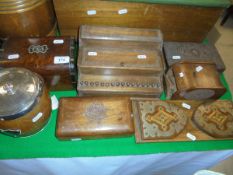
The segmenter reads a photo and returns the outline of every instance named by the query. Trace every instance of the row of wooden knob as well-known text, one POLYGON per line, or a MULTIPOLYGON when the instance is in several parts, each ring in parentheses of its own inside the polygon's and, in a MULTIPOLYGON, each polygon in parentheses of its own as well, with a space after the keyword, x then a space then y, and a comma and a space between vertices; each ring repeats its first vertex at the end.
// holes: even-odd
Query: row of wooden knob
POLYGON ((97 82, 99 81, 92 82, 84 81, 80 81, 79 83, 79 87, 89 87, 87 86, 94 87, 100 87, 98 86, 103 87, 127 87, 144 88, 159 88, 161 87, 160 83, 146 83, 130 82, 97 82))

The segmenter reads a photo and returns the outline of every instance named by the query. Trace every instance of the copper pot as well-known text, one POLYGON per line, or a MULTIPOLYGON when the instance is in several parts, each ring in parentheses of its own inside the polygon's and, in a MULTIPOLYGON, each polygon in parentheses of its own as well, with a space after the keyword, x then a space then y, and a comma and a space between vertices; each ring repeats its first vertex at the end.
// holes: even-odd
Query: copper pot
POLYGON ((19 36, 44 36, 54 34, 54 29, 56 25, 56 20, 52 0, 0 0, 0 37, 19 36))

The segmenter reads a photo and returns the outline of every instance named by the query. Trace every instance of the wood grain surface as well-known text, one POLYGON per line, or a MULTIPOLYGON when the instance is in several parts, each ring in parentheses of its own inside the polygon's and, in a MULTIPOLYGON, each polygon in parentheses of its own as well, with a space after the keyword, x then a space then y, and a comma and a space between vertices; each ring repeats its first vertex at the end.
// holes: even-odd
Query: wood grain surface
POLYGON ((210 8, 206 7, 174 5, 151 4, 147 3, 140 3, 118 2, 89 0, 54 0, 54 4, 59 25, 62 35, 78 35, 77 31, 81 25, 96 25, 115 26, 137 28, 148 28, 161 29, 164 36, 164 40, 169 41, 186 41, 201 42, 216 22, 222 12, 223 8, 214 7, 210 8), (88 15, 88 11, 92 13, 94 9, 96 14, 88 15), (127 10, 127 13, 121 13, 120 9, 124 11, 127 10))
POLYGON ((75 78, 76 72, 74 56, 74 39, 70 37, 46 37, 32 38, 23 37, 19 38, 10 38, 3 40, 2 49, 1 47, 0 67, 6 68, 7 67, 23 67, 35 72, 41 75, 45 79, 46 83, 51 90, 66 90, 73 89, 76 81, 75 78), (69 60, 63 63, 58 64, 54 62, 55 57, 69 57, 69 60), (18 55, 17 59, 9 59, 13 55, 18 55), (62 44, 54 44, 54 41, 62 41, 62 44))
POLYGON ((27 37, 46 36, 51 34, 56 35, 53 32, 54 27, 56 24, 56 19, 52 0, 26 0, 22 1, 18 0, 9 1, 5 0, 0 2, 0 37, 27 37))
POLYGON ((125 136, 133 134, 134 130, 133 121, 131 115, 132 111, 131 106, 131 102, 129 97, 110 97, 112 98, 104 97, 93 97, 77 98, 64 98, 60 99, 60 102, 57 121, 56 136, 60 139, 71 139, 80 138, 84 139, 97 138, 108 137, 125 136))
MULTIPOLYGON (((172 99, 179 99, 200 100, 204 100, 212 98, 213 99, 217 99, 221 96, 226 92, 226 89, 221 82, 219 73, 216 68, 216 65, 212 62, 191 62, 185 61, 183 62, 174 64, 171 69, 172 69, 174 75, 176 90, 172 96, 172 99)), ((169 89, 169 85, 167 84, 168 85, 168 89, 169 89)))

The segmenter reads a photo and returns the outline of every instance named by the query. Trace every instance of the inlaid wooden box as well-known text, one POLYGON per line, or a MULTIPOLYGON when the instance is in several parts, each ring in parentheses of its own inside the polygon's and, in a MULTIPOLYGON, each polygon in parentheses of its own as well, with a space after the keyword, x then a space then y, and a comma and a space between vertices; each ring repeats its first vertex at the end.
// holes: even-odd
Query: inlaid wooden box
POLYGON ((56 136, 60 139, 75 139, 79 138, 84 139, 88 139, 108 137, 128 136, 134 133, 133 119, 131 113, 132 113, 131 102, 129 97, 93 97, 77 98, 64 98, 60 99, 60 102, 57 121, 56 136))
POLYGON ((0 58, 0 68, 15 67, 23 67, 28 69, 39 74, 44 78, 46 83, 51 90, 67 90, 74 89, 75 83, 77 82, 75 77, 76 75, 76 69, 74 52, 75 42, 72 37, 49 37, 31 38, 24 37, 20 38, 13 38, 1 39, 0 58))
POLYGON ((233 118, 232 101, 220 101, 222 100, 204 102, 204 101, 171 100, 162 101, 158 99, 139 99, 135 98, 132 102, 133 112, 134 116, 135 130, 135 138, 137 143, 150 142, 167 142, 188 141, 211 140, 229 139, 233 139, 233 128, 232 126, 233 118))
POLYGON ((214 45, 206 45, 201 43, 183 42, 165 42, 164 44, 164 48, 165 58, 167 63, 169 67, 171 66, 175 63, 183 61, 211 61, 215 63, 219 72, 223 72, 225 69, 225 65, 218 52, 214 45))
POLYGON ((77 35, 77 29, 82 25, 101 25, 125 27, 140 28, 159 28, 163 32, 165 41, 188 41, 201 42, 214 25, 224 9, 223 6, 214 5, 216 6, 211 8, 211 3, 203 6, 201 0, 200 3, 190 2, 190 4, 196 4, 196 6, 186 5, 178 4, 180 5, 175 5, 170 1, 171 5, 165 0, 166 5, 162 0, 160 3, 137 3, 137 1, 129 2, 118 2, 111 0, 106 1, 98 0, 53 0, 58 22, 62 35, 77 35))
POLYGON ((162 77, 144 76, 109 76, 97 75, 85 74, 81 74, 79 75, 78 86, 77 90, 78 88, 79 95, 84 96, 97 96, 101 95, 105 96, 120 95, 127 95, 139 97, 160 97, 163 91, 163 82, 162 77))
POLYGON ((182 63, 177 63, 172 66, 168 71, 165 77, 166 84, 167 98, 172 99, 178 99, 199 100, 216 99, 222 96, 226 91, 225 87, 222 84, 220 80, 220 76, 215 64, 211 62, 184 62, 180 62, 182 63))

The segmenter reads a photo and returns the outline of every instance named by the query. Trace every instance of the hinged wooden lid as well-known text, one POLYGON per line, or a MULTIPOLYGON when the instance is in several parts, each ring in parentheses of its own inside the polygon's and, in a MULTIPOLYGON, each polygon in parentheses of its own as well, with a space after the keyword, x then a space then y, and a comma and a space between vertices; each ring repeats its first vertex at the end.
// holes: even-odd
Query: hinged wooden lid
POLYGON ((134 131, 131 114, 131 102, 129 97, 114 97, 110 98, 106 97, 86 97, 84 98, 61 98, 60 103, 57 124, 56 136, 60 139, 89 138, 111 137, 129 135, 133 133, 134 131))
POLYGON ((223 88, 223 84, 222 86, 220 79, 220 76, 216 69, 216 65, 214 63, 206 62, 207 63, 199 62, 201 63, 195 62, 183 62, 181 63, 177 63, 172 66, 172 68, 176 81, 177 87, 179 90, 183 90, 201 87, 202 88, 223 88))
POLYGON ((130 74, 133 70, 142 71, 146 72, 142 74, 162 74, 163 72, 162 53, 155 49, 139 48, 135 47, 127 48, 119 46, 120 47, 100 47, 96 46, 92 46, 84 47, 79 49, 79 54, 78 65, 81 70, 89 68, 93 68, 93 72, 98 73, 96 69, 105 69, 102 74, 130 74))
POLYGON ((155 42, 162 42, 162 34, 160 30, 156 29, 150 29, 134 28, 120 27, 100 26, 92 26, 84 25, 80 27, 80 39, 92 39, 105 40, 132 41, 136 41, 155 42))
POLYGON ((171 66, 175 63, 183 61, 211 61, 215 63, 219 72, 220 70, 221 72, 225 70, 225 66, 217 50, 214 46, 215 45, 207 45, 199 43, 187 42, 165 42, 164 44, 164 48, 165 58, 169 66, 171 66))

